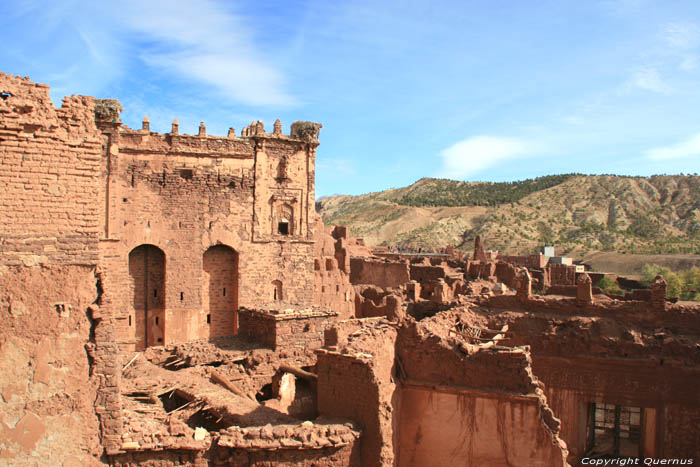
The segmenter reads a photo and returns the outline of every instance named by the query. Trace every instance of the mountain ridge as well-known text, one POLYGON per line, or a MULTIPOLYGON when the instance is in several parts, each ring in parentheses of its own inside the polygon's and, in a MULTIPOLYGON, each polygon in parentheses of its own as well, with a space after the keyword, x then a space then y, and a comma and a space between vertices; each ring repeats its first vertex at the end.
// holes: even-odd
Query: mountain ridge
POLYGON ((531 253, 544 243, 554 243, 567 252, 596 251, 613 251, 636 254, 700 254, 700 175, 659 175, 650 177, 606 175, 561 174, 513 182, 462 182, 446 179, 423 178, 408 186, 356 196, 346 195, 326 197, 318 200, 316 206, 325 223, 347 225, 355 237, 364 238, 369 245, 396 245, 408 248, 434 249, 452 245, 468 250, 475 236, 480 235, 488 247, 514 254, 531 253))

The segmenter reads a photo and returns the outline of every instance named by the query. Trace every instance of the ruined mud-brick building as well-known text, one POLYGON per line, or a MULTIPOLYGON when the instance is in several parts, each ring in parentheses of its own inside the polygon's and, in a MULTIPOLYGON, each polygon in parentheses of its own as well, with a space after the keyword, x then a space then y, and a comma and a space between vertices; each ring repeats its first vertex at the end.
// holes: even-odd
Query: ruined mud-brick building
POLYGON ((236 466, 564 466, 591 455, 697 459, 700 455, 700 307, 666 302, 661 277, 651 288, 617 297, 597 294, 588 275, 566 277, 569 296, 540 297, 532 295, 533 274, 477 252, 470 260, 450 254, 374 256, 342 226, 324 226, 314 211, 314 167, 320 124, 296 121, 286 135, 277 121, 269 133, 260 121, 224 137, 208 135, 203 123, 194 136, 182 133, 176 120, 168 134, 151 132, 147 118, 137 131, 120 124, 118 102, 81 96, 67 97, 59 109, 50 102, 48 86, 0 73, 0 399, 0 465, 236 466))

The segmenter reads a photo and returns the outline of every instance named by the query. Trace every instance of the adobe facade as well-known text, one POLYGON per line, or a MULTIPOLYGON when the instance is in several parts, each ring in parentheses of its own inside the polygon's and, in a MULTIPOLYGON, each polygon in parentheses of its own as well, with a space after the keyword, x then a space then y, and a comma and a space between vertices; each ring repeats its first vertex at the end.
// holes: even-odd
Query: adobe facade
POLYGON ((611 296, 594 287, 596 278, 576 271, 573 266, 544 264, 541 257, 500 257, 485 253, 480 238, 470 259, 448 247, 445 253, 373 252, 341 226, 325 226, 314 211, 315 158, 320 124, 296 121, 286 135, 277 121, 268 133, 260 121, 224 137, 208 135, 204 124, 191 136, 174 123, 169 133, 153 133, 146 118, 138 131, 120 124, 118 102, 81 96, 66 97, 59 109, 50 102, 48 86, 0 73, 0 179, 5 190, 0 203, 0 464, 79 466, 108 465, 377 466, 408 465, 572 466, 591 453, 699 460, 700 306, 669 303, 661 276, 649 288, 611 296), (539 286, 546 286, 558 295, 538 295, 539 286))

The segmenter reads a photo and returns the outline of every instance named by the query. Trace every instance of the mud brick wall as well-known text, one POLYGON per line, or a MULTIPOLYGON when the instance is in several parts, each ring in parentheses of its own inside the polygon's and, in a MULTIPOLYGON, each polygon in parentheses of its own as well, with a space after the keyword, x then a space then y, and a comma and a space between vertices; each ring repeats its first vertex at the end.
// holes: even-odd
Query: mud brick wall
POLYGON ((514 288, 515 285, 516 271, 515 267, 511 264, 498 261, 496 264, 496 271, 495 273, 498 281, 504 284, 510 288, 514 288))
POLYGON ((350 258, 350 280, 352 284, 372 284, 384 288, 396 288, 401 286, 410 280, 410 276, 409 265, 407 261, 395 262, 357 257, 350 258))
POLYGON ((532 382, 531 361, 528 353, 518 349, 496 350, 488 349, 482 350, 472 355, 467 355, 447 343, 435 344, 428 335, 418 329, 419 323, 400 329, 396 355, 401 359, 408 378, 412 380, 448 386, 458 386, 486 390, 508 391, 523 394, 534 392, 537 386, 532 382))
POLYGON ((549 281, 551 286, 560 285, 576 285, 576 277, 575 266, 560 264, 548 264, 549 276, 549 281))
POLYGON ((354 317, 355 309, 354 302, 355 292, 350 280, 350 254, 347 247, 348 237, 347 228, 340 226, 324 226, 320 216, 318 216, 314 228, 314 293, 313 304, 334 310, 342 318, 354 317))
POLYGON ((279 315, 263 311, 240 309, 240 333, 245 336, 274 350, 285 349, 314 349, 319 348, 323 345, 324 333, 335 321, 337 314, 332 312, 292 312, 279 315))
POLYGON ((661 366, 654 360, 646 360, 635 358, 618 359, 608 358, 560 358, 533 353, 533 370, 545 384, 547 397, 554 413, 562 422, 562 438, 568 443, 571 453, 571 461, 575 462, 586 454, 587 445, 585 432, 587 407, 594 402, 643 408, 642 427, 642 450, 644 456, 659 458, 683 458, 700 459, 700 451, 696 429, 700 414, 700 397, 696 389, 700 376, 698 372, 689 368, 661 366))
POLYGON ((349 319, 335 322, 332 326, 325 331, 324 336, 324 346, 341 346, 346 344, 349 335, 368 325, 373 325, 378 323, 384 321, 384 317, 375 317, 371 318, 365 318, 349 319))
POLYGON ((61 108, 55 109, 50 99, 48 86, 0 73, 0 89, 12 95, 0 101, 0 181, 3 185, 0 200, 0 260, 5 264, 32 266, 38 264, 96 264, 100 220, 99 179, 103 137, 94 124, 94 101, 92 97, 74 96, 65 98, 61 108))
POLYGON ((113 123, 99 123, 108 138, 103 173, 106 196, 104 258, 110 257, 110 271, 114 281, 125 286, 121 295, 114 298, 118 331, 127 348, 142 349, 145 344, 154 345, 235 334, 238 327, 237 307, 254 307, 275 300, 310 305, 314 299, 313 224, 309 224, 309 216, 316 216, 308 197, 313 198, 313 157, 316 144, 262 132, 246 137, 219 137, 202 135, 160 134, 144 130, 132 130, 113 123), (151 256, 161 255, 162 284, 155 285, 140 278, 146 275, 136 253, 146 246, 152 250, 151 256), (140 299, 146 289, 152 295, 162 288, 162 307, 153 307, 140 299), (278 233, 277 217, 283 212, 289 222, 288 235, 278 233))
POLYGON ((50 465, 91 464, 102 455, 99 420, 92 408, 100 385, 93 353, 94 324, 89 318, 88 307, 96 301, 99 293, 95 272, 98 259, 98 242, 101 217, 99 179, 103 137, 95 126, 93 101, 91 97, 73 96, 64 99, 62 107, 56 109, 50 99, 48 86, 0 72, 0 91, 10 95, 0 100, 0 291, 0 336, 4 337, 0 350, 0 436, 4 444, 0 458, 12 465, 30 465, 40 459, 50 465))
POLYGON ((269 317, 259 312, 253 310, 239 309, 239 333, 244 336, 269 348, 276 349, 276 331, 277 325, 274 317, 269 317))
POLYGON ((424 283, 446 277, 445 269, 439 266, 411 265, 410 268, 410 279, 416 281, 420 283, 424 283))
POLYGON ((377 329, 373 331, 378 338, 369 342, 372 348, 370 354, 368 348, 361 352, 345 354, 323 350, 317 351, 318 397, 318 414, 352 419, 359 423, 363 433, 360 440, 361 448, 361 466, 372 467, 394 464, 395 452, 393 437, 400 394, 392 377, 394 362, 396 331, 384 325, 382 330, 377 329))

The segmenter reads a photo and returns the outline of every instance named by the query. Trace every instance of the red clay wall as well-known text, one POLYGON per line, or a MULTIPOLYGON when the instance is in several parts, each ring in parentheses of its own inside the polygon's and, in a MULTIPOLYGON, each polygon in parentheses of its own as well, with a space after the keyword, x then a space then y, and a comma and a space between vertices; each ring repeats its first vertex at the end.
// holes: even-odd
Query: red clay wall
POLYGON ((314 231, 314 305, 326 307, 338 313, 341 319, 355 317, 355 307, 354 302, 355 292, 350 280, 350 253, 348 249, 348 242, 347 229, 341 226, 325 227, 319 215, 317 219, 314 231))
POLYGON ((50 101, 48 87, 0 73, 0 89, 12 95, 0 101, 0 259, 0 435, 3 447, 0 451, 0 464, 16 465, 96 465, 101 454, 99 422, 93 406, 99 390, 100 377, 91 372, 90 344, 92 328, 87 309, 98 297, 95 270, 100 219, 98 179, 102 137, 94 125, 92 98, 76 96, 64 100, 63 107, 56 109, 50 101))
POLYGON ((427 387, 402 387, 399 438, 399 466, 446 466, 459 465, 493 467, 509 466, 516 467, 548 467, 564 465, 560 447, 552 442, 552 435, 542 424, 538 399, 495 392, 490 394, 449 388, 434 390, 427 387))
POLYGON ((344 354, 322 350, 317 354, 318 394, 318 410, 320 414, 345 418, 358 422, 362 430, 361 447, 361 465, 367 467, 393 465, 395 457, 394 439, 395 413, 399 395, 393 380, 395 330, 386 327, 379 333, 383 336, 372 344, 372 353, 354 354, 344 354))
POLYGON ((112 123, 100 123, 108 137, 102 171, 107 217, 103 227, 102 262, 108 266, 112 283, 126 292, 114 298, 120 341, 129 349, 143 341, 142 330, 135 327, 146 315, 135 308, 129 290, 134 288, 134 280, 128 274, 128 254, 141 245, 153 245, 165 253, 165 273, 162 316, 149 315, 148 328, 154 336, 160 333, 163 344, 233 334, 236 329, 236 306, 256 307, 275 300, 274 291, 278 289, 286 302, 311 305, 314 297, 313 251, 314 191, 314 156, 316 143, 259 131, 246 137, 222 137, 153 133, 147 130, 134 131, 112 123), (288 236, 278 233, 278 221, 288 222, 288 236))
POLYGON ((350 261, 350 280, 352 284, 370 284, 384 288, 397 288, 403 285, 410 280, 409 265, 407 261, 397 262, 358 257, 353 257, 350 261))

